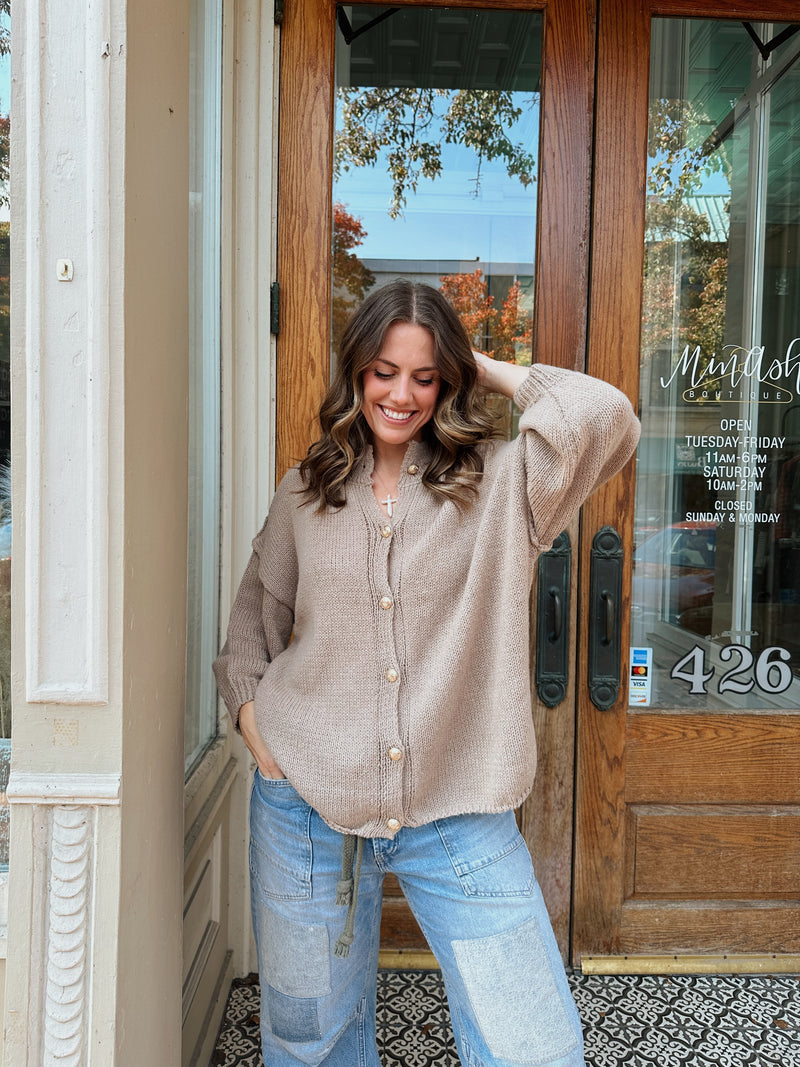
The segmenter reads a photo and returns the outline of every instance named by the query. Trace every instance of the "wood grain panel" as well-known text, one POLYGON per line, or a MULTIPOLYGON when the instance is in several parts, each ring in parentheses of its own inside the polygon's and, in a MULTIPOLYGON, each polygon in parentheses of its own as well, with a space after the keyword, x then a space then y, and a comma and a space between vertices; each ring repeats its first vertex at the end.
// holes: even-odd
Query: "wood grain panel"
POLYGON ((635 854, 633 877, 633 898, 646 897, 696 899, 701 900, 791 898, 800 886, 800 812, 776 814, 757 812, 746 814, 674 814, 638 810, 633 813, 633 847, 635 854))
MULTIPOLYGON (((534 359, 569 368, 583 369, 585 361, 593 117, 595 0, 554 0, 545 9, 536 272, 534 359)), ((538 769, 533 791, 520 812, 520 828, 533 855, 537 875, 564 960, 568 959, 572 885, 572 843, 574 776, 576 612, 578 521, 570 529, 573 552, 569 687, 565 701, 554 709, 534 702, 533 714, 538 748, 538 769)), ((535 611, 531 630, 535 657, 535 611)))
POLYGON ((714 18, 780 21, 785 22, 798 22, 798 6, 796 0, 767 0, 763 4, 751 0, 727 0, 723 7, 718 0, 703 0, 699 3, 694 0, 657 0, 652 6, 652 15, 663 15, 699 18, 714 18))
POLYGON ((540 150, 539 194, 537 212, 537 264, 534 321, 534 360, 583 370, 585 360, 593 109, 594 26, 595 10, 594 0, 553 0, 545 9, 540 150))
POLYGON ((651 714, 638 713, 628 718, 626 799, 630 802, 681 803, 689 797, 696 803, 764 803, 787 804, 800 803, 800 715, 767 716, 758 714, 714 715, 651 714))
MULTIPOLYGON (((635 404, 638 397, 638 361, 641 315, 641 287, 644 241, 644 201, 650 42, 649 12, 645 0, 628 0, 623 4, 603 4, 598 19, 592 243, 593 253, 589 308, 587 371, 622 388, 635 404)), ((581 592, 578 733, 575 888, 573 923, 574 963, 582 953, 608 955, 619 952, 624 850, 625 722, 625 687, 614 710, 600 713, 590 702, 586 685, 589 617, 588 584, 581 592)), ((581 574, 589 576, 591 542, 596 531, 606 524, 614 526, 622 537, 627 560, 632 550, 633 470, 632 465, 590 499, 582 512, 581 574)), ((630 599, 630 567, 624 568, 623 618, 627 619, 630 599)))
POLYGON ((381 919, 380 945, 382 951, 423 951, 428 949, 427 942, 404 898, 398 898, 384 895, 381 919))
POLYGON ((704 953, 750 953, 754 952, 783 954, 800 952, 800 906, 762 906, 744 905, 738 903, 729 905, 711 904, 696 904, 689 908, 671 907, 667 905, 629 904, 623 909, 617 954, 704 953))
POLYGON ((334 4, 317 0, 292 0, 286 6, 281 35, 281 72, 279 149, 278 279, 281 293, 281 322, 277 346, 276 475, 278 481, 288 468, 304 456, 309 444, 316 438, 315 420, 329 377, 330 349, 330 274, 332 227, 332 141, 334 42, 334 4))

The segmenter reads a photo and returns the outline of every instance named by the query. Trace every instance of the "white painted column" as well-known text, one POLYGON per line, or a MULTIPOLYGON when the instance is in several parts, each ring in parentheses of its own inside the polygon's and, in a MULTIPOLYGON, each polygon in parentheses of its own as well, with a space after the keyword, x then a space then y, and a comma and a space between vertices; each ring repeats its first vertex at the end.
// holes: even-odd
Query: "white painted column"
POLYGON ((110 660, 110 641, 121 629, 115 619, 121 575, 112 565, 111 524, 117 520, 109 475, 122 469, 113 452, 120 442, 109 428, 123 416, 118 380, 121 350, 114 347, 111 324, 120 319, 124 265, 122 199, 112 193, 124 149, 124 129, 111 124, 112 96, 124 100, 125 70, 124 6, 113 0, 91 0, 66 6, 54 0, 27 0, 13 12, 12 269, 12 334, 13 620, 14 662, 12 771, 7 794, 12 807, 4 1064, 111 1064, 104 1052, 113 1036, 116 1012, 114 975, 120 888, 120 671, 110 660))
MULTIPOLYGON (((108 699, 109 541, 108 537, 110 342, 110 287, 121 266, 121 249, 112 250, 111 153, 121 133, 109 124, 112 71, 122 61, 123 41, 110 42, 111 0, 65 5, 54 0, 25 0, 25 67, 14 83, 24 96, 25 164, 25 280, 26 458, 25 647, 27 701, 66 704, 106 703, 108 699)), ((13 39, 16 46, 20 20, 14 20, 13 39)), ((20 135, 21 123, 14 127, 14 141, 20 135)), ((20 221, 15 209, 14 230, 20 221)))

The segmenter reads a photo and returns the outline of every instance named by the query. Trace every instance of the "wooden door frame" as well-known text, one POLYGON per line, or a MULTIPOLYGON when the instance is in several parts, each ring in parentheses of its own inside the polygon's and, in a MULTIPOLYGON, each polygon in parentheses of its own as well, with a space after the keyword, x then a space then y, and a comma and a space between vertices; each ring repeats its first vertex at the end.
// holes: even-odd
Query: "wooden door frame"
MULTIPOLYGON (((646 157, 650 62, 651 18, 659 16, 797 22, 797 4, 791 0, 769 0, 763 4, 733 0, 721 10, 719 3, 680 0, 625 0, 624 5, 601 0, 598 21, 595 156, 593 183, 592 264, 587 365, 591 373, 620 387, 637 405, 639 392, 639 358, 644 252, 646 157)), ((618 797, 624 794, 626 770, 625 732, 628 692, 623 684, 618 701, 610 711, 598 712, 587 696, 589 606, 587 589, 582 592, 578 686, 582 696, 578 711, 578 734, 573 931, 573 963, 585 966, 588 957, 620 957, 631 948, 621 936, 623 900, 615 874, 624 864, 626 826, 622 809, 599 803, 594 786, 600 776, 606 781, 606 796, 618 797), (597 759, 591 763, 586 754, 594 753, 597 759)), ((606 522, 614 524, 622 535, 626 561, 631 559, 633 539, 634 463, 584 505, 582 522, 581 569, 588 576, 592 537, 606 522)), ((631 566, 624 573, 623 633, 629 625, 631 566)), ((623 642, 622 665, 627 664, 627 634, 623 642)), ((779 909, 775 909, 776 930, 782 927, 779 909)), ((630 971, 630 962, 622 962, 620 970, 630 971)))
MULTIPOLYGON (((301 459, 315 435, 314 418, 327 385, 330 344, 330 292, 318 279, 329 277, 331 265, 333 80, 336 6, 334 0, 287 0, 281 34, 278 188, 278 280, 280 287, 280 327, 277 356, 277 415, 276 478, 301 459)), ((460 0, 459 7, 540 10, 545 16, 542 120, 540 134, 541 173, 537 222, 534 350, 546 363, 582 369, 585 351, 593 96, 594 0, 460 0), (547 98, 559 99, 558 113, 547 107, 547 98)), ((410 5, 453 7, 453 0, 403 0, 410 5)))
MULTIPOLYGON (((280 287, 280 330, 277 345, 276 477, 301 458, 316 434, 315 416, 328 381, 329 349, 332 192, 331 184, 335 18, 334 0, 287 0, 282 28, 278 181, 278 280, 280 287)), ((585 368, 590 222, 590 193, 593 127, 595 0, 462 0, 460 7, 539 10, 544 14, 543 60, 535 278, 534 359, 573 369, 585 368)), ((520 813, 521 828, 537 861, 537 872, 564 955, 568 945, 571 899, 574 772, 574 668, 566 700, 556 709, 534 704, 540 760, 535 789, 520 813)), ((422 6, 453 6, 453 0, 409 0, 422 6)), ((572 544, 577 546, 577 521, 571 530, 572 544)))

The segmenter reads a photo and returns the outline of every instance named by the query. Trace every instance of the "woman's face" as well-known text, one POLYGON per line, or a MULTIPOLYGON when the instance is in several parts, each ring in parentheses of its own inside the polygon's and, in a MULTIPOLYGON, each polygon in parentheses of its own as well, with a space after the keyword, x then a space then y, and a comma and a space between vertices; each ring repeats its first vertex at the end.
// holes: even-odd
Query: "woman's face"
POLYGON ((386 332, 384 343, 377 358, 364 371, 362 385, 363 396, 361 410, 372 432, 374 447, 403 447, 413 440, 419 440, 424 426, 433 416, 440 388, 440 376, 435 364, 433 337, 426 328, 410 323, 394 323, 386 332))

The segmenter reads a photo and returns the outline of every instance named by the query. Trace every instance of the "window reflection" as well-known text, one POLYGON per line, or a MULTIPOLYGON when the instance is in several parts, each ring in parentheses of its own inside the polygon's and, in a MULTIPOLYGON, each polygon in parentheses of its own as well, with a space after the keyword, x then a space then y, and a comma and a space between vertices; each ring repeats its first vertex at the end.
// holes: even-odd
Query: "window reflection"
POLYGON ((800 259, 800 35, 787 36, 764 60, 752 36, 767 44, 786 28, 777 24, 656 19, 653 26, 640 399, 644 433, 638 456, 632 625, 632 646, 652 650, 655 667, 651 703, 669 706, 726 706, 796 706, 800 659, 800 259), (750 664, 732 684, 719 684, 739 655, 750 664))
POLYGON ((217 732, 217 701, 211 666, 218 644, 220 444, 220 295, 221 74, 222 0, 192 0, 190 71, 190 94, 189 299, 189 474, 187 667, 185 743, 185 768, 188 776, 217 732))
POLYGON ((398 9, 367 4, 337 8, 333 279, 333 349, 350 314, 370 289, 402 275, 443 289, 455 305, 475 345, 499 358, 530 362, 532 343, 542 26, 541 13, 410 7, 398 9))

